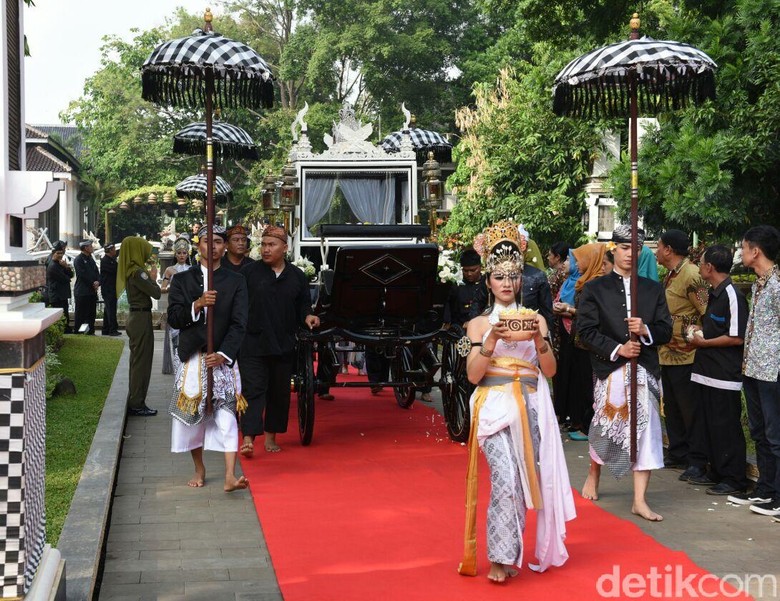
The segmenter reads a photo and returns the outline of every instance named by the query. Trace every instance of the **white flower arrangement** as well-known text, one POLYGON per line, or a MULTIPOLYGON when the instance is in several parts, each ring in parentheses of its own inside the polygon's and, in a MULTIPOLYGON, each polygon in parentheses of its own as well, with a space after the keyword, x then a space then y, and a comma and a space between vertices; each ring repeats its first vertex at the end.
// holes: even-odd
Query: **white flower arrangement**
POLYGON ((291 263, 296 266, 302 270, 307 278, 312 279, 316 274, 316 270, 313 263, 305 257, 300 257, 291 263))
POLYGON ((444 250, 440 249, 438 261, 438 274, 439 280, 443 283, 453 283, 457 285, 461 284, 463 281, 462 271, 459 263, 453 259, 454 251, 450 250, 444 250))
POLYGON ((254 223, 256 224, 252 224, 249 239, 251 246, 249 255, 252 260, 261 260, 261 249, 262 235, 267 224, 254 223))

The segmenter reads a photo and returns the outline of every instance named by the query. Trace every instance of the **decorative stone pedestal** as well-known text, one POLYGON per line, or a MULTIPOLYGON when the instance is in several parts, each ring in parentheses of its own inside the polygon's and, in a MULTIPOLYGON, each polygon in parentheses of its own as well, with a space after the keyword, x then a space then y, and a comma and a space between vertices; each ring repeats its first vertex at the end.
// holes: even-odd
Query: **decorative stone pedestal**
POLYGON ((47 309, 41 304, 29 304, 29 293, 45 283, 44 269, 36 262, 0 262, 0 599, 49 598, 58 573, 62 572, 62 562, 58 552, 45 544, 45 460, 46 450, 45 329, 60 318, 62 311, 58 309, 47 309), (35 582, 45 571, 48 585, 35 582), (47 570, 39 570, 45 554, 47 570), (35 593, 33 597, 28 596, 31 590, 35 593))

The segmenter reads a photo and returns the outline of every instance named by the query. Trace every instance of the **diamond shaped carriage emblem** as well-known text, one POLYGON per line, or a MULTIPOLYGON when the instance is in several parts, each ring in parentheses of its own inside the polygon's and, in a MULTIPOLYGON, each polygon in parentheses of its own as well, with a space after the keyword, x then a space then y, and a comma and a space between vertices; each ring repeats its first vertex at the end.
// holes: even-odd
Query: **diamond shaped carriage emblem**
POLYGON ((389 254, 385 254, 361 267, 360 271, 364 273, 373 279, 385 285, 390 283, 412 271, 408 266, 389 254))

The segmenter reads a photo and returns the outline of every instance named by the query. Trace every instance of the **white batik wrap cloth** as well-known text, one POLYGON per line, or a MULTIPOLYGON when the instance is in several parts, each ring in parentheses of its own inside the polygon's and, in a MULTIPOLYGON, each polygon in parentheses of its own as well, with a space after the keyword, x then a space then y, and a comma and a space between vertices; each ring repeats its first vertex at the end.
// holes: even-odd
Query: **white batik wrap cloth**
POLYGON ((631 371, 629 363, 611 373, 607 379, 596 379, 594 387, 594 398, 595 412, 589 432, 590 455, 599 464, 606 465, 616 478, 620 478, 631 470, 647 470, 663 468, 663 453, 659 409, 660 389, 657 380, 639 364, 637 368, 637 462, 632 465, 630 461, 631 434, 630 429, 630 385, 631 371))
MULTIPOLYGON (((205 353, 195 353, 185 362, 177 362, 174 393, 168 411, 173 417, 186 425, 195 425, 201 422, 206 416, 207 369, 205 363, 205 353)), ((246 407, 246 401, 242 394, 241 380, 237 360, 230 367, 226 363, 212 368, 213 390, 212 406, 214 411, 225 410, 233 414, 237 412, 242 413, 246 407)))

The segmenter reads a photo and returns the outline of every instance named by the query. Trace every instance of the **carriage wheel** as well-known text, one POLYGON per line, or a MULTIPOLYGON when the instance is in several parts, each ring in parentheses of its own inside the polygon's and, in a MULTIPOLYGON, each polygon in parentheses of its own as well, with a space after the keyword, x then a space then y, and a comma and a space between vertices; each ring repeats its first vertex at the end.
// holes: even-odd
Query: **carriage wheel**
POLYGON ((456 343, 463 331, 458 326, 452 326, 451 334, 458 337, 449 337, 443 341, 441 377, 440 385, 442 396, 443 409, 449 435, 452 440, 458 442, 468 442, 470 422, 470 414, 469 401, 475 386, 468 381, 466 370, 466 358, 460 355, 456 347, 456 343))
POLYGON ((313 348, 311 342, 300 341, 298 345, 297 372, 298 370, 297 403, 299 434, 302 445, 307 446, 311 443, 313 435, 315 411, 314 399, 315 375, 313 361, 313 348))
MULTIPOLYGON (((407 347, 401 347, 392 361, 390 368, 391 380, 396 381, 407 381, 407 372, 411 370, 412 358, 412 351, 407 347)), ((416 390, 413 384, 410 382, 408 386, 394 387, 394 392, 397 403, 402 408, 410 408, 414 402, 415 398, 416 390)))

